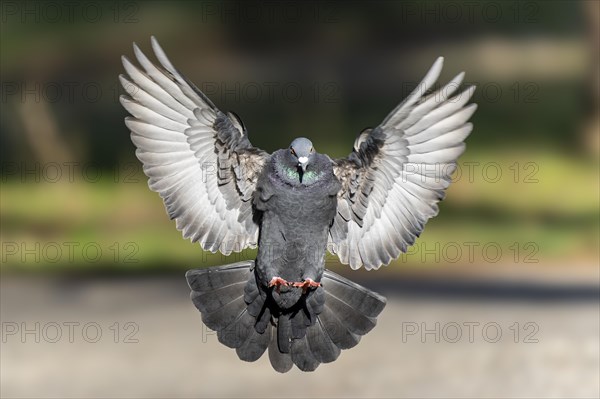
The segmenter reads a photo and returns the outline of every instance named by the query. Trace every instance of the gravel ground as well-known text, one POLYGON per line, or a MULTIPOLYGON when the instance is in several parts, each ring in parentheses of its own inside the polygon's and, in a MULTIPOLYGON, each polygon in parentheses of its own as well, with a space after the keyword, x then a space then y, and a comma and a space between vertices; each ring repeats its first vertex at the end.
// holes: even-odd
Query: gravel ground
POLYGON ((295 369, 283 376, 271 370, 267 356, 254 363, 238 361, 234 351, 219 344, 214 334, 204 328, 188 297, 187 286, 181 278, 159 277, 141 279, 89 278, 73 279, 3 276, 1 286, 2 345, 1 350, 1 397, 12 397, 308 397, 600 397, 599 335, 599 305, 596 288, 566 290, 566 295, 522 295, 527 289, 498 288, 504 295, 488 295, 475 289, 471 296, 455 294, 468 291, 468 287, 452 290, 457 284, 401 281, 395 287, 414 288, 393 292, 394 281, 366 281, 370 287, 381 288, 389 301, 375 328, 354 348, 343 353, 335 363, 321 365, 314 373, 302 373, 295 369))

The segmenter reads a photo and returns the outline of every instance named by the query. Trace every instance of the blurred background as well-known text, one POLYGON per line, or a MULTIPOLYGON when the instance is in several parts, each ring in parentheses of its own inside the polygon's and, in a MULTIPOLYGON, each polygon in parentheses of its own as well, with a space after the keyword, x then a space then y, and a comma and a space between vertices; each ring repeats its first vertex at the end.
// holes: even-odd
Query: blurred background
POLYGON ((138 1, 36 2, 1 2, 0 238, 1 242, 1 397, 264 397, 269 396, 366 397, 596 397, 600 396, 599 165, 599 3, 595 1, 498 1, 298 2, 138 1), (202 323, 189 298, 184 270, 254 258, 254 250, 228 257, 203 252, 199 246, 183 240, 157 194, 150 192, 122 118, 127 114, 118 102, 122 54, 133 58, 132 41, 150 54, 150 35, 156 36, 176 67, 200 87, 220 109, 235 111, 247 126, 253 144, 270 152, 288 145, 295 136, 308 136, 319 151, 338 158, 349 154, 355 137, 363 128, 377 125, 418 83, 438 55, 446 57, 441 85, 464 69, 467 84, 476 84, 474 130, 439 213, 408 253, 379 272, 353 272, 330 257, 327 267, 386 295, 390 300, 375 329, 355 348, 311 374, 273 372, 266 357, 253 364, 240 362, 202 323))

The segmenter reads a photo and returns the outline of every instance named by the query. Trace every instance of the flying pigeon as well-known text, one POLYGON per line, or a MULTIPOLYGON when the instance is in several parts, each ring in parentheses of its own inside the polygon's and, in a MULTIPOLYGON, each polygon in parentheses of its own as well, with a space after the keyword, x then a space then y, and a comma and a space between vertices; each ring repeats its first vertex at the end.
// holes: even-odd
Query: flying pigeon
POLYGON ((465 76, 462 72, 436 92, 432 89, 442 70, 443 58, 438 58, 417 88, 376 127, 359 133, 349 157, 335 160, 317 152, 308 138, 295 138, 289 147, 270 154, 253 146, 242 122, 234 113, 220 111, 211 100, 173 66, 153 36, 151 42, 158 64, 149 60, 134 43, 133 49, 141 69, 124 57, 122 61, 128 76, 119 76, 121 83, 128 94, 119 99, 131 116, 125 119, 151 189, 160 195, 171 218, 186 239, 199 243, 204 250, 229 254, 258 246, 257 259, 221 266, 189 270, 186 274, 193 302, 207 327, 216 331, 220 343, 236 350, 238 357, 245 361, 257 361, 267 350, 272 367, 279 372, 287 372, 295 365, 303 371, 314 371, 320 364, 335 361, 342 350, 354 347, 376 324, 376 318, 387 303, 384 297, 324 268, 327 250, 352 268, 377 269, 395 259, 409 247, 421 233, 426 222, 438 212, 438 202, 442 200, 472 127, 468 121, 476 109, 476 104, 466 105, 475 90, 472 86, 453 96, 465 76))

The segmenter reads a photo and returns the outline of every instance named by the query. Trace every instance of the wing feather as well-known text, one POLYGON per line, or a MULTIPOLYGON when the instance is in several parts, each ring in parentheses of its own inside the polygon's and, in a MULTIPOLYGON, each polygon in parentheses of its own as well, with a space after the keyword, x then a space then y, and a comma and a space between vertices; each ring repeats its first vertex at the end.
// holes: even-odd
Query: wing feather
POLYGON ((143 164, 144 173, 149 177, 149 188, 159 193, 171 218, 176 220, 176 228, 182 231, 183 236, 199 243, 206 250, 227 254, 256 246, 258 237, 258 227, 254 221, 251 200, 259 175, 269 156, 265 152, 253 147, 247 137, 247 132, 239 118, 232 113, 223 113, 195 86, 175 69, 154 37, 151 38, 152 47, 159 64, 153 63, 135 43, 133 47, 135 57, 141 68, 137 66, 126 57, 122 57, 123 65, 128 76, 119 76, 120 81, 128 95, 120 97, 121 103, 132 116, 124 121, 131 132, 131 139, 137 148, 136 155, 143 164))
POLYGON ((349 264, 354 270, 362 266, 368 269, 375 269, 388 264, 413 244, 422 231, 427 221, 438 213, 438 202, 443 199, 458 158, 465 150, 464 141, 472 130, 472 124, 467 122, 477 108, 475 104, 467 105, 473 94, 475 88, 471 86, 454 96, 464 78, 463 71, 438 90, 428 95, 442 71, 443 58, 439 57, 434 63, 422 81, 412 93, 386 117, 377 128, 363 130, 355 142, 354 150, 348 157, 334 161, 334 172, 342 184, 342 189, 338 195, 337 213, 330 229, 328 249, 339 257, 342 263, 349 264))

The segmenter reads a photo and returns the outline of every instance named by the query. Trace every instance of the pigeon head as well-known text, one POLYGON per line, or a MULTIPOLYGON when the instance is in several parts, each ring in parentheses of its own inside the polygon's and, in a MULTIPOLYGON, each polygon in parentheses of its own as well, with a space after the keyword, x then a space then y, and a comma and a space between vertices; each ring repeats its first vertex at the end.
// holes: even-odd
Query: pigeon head
POLYGON ((300 138, 296 138, 291 144, 289 148, 289 154, 288 158, 290 162, 294 163, 297 167, 301 169, 303 173, 307 171, 305 170, 314 158, 315 153, 313 145, 311 141, 305 138, 300 138))

